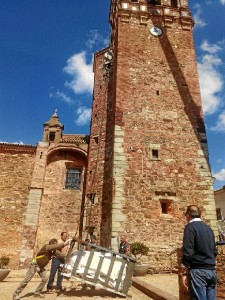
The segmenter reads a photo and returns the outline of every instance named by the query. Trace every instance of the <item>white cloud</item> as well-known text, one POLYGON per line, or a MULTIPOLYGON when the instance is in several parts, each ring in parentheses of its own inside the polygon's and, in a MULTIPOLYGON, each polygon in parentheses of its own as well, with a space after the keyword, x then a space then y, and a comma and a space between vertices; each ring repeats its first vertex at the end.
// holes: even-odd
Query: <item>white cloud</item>
POLYGON ((210 129, 217 131, 224 132, 225 132, 225 111, 224 111, 219 115, 216 126, 210 129))
POLYGON ((94 76, 92 69, 93 69, 92 64, 87 64, 86 59, 86 53, 87 52, 83 51, 80 53, 75 54, 67 60, 67 64, 64 70, 67 74, 71 75, 73 78, 70 82, 67 81, 65 85, 73 90, 75 94, 87 93, 91 94, 93 90, 94 76))
POLYGON ((71 104, 73 103, 73 100, 68 96, 64 93, 59 90, 59 89, 55 91, 52 88, 49 93, 49 97, 51 98, 55 98, 60 100, 70 105, 71 104))
POLYGON ((201 61, 198 64, 199 76, 201 93, 203 105, 203 109, 206 116, 207 115, 214 114, 222 104, 222 99, 218 94, 222 92, 224 83, 222 74, 219 72, 218 67, 222 65, 222 62, 217 53, 223 49, 221 46, 224 42, 220 42, 216 44, 210 45, 207 41, 203 41, 201 48, 205 53, 202 57, 201 61))
POLYGON ((225 0, 220 0, 220 3, 223 5, 225 5, 225 0))
POLYGON ((200 27, 201 28, 206 26, 207 25, 206 23, 201 17, 202 10, 200 5, 199 4, 195 4, 194 6, 195 12, 193 15, 193 16, 195 23, 195 28, 198 27, 200 27))
POLYGON ((214 177, 219 181, 225 181, 225 169, 221 169, 218 173, 213 174, 213 178, 214 177))
POLYGON ((201 45, 200 48, 204 51, 212 54, 215 53, 216 53, 223 50, 222 46, 224 42, 223 41, 219 42, 217 43, 219 44, 209 44, 207 40, 204 40, 201 45))
POLYGON ((91 108, 88 108, 84 106, 85 107, 79 107, 76 112, 79 115, 76 121, 75 120, 76 125, 81 126, 86 125, 90 122, 91 116, 91 108))
POLYGON ((109 39, 106 38, 96 30, 91 30, 88 34, 86 43, 86 47, 90 50, 91 50, 96 46, 100 46, 100 44, 102 49, 102 47, 106 47, 109 43, 109 39))

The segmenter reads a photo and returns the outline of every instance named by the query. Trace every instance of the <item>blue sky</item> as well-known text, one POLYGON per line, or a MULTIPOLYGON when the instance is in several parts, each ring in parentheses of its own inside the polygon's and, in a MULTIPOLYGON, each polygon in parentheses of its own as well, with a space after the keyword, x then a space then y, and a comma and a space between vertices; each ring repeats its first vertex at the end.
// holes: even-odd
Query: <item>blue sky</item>
MULTIPOLYGON (((110 27, 108 20, 110 0, 81 0, 0 0, 0 142, 19 143, 33 145, 42 140, 43 125, 57 109, 60 120, 64 125, 64 133, 73 133, 88 134, 91 111, 91 107, 93 83, 93 74, 92 69, 93 53, 107 46, 110 34, 110 27)), ((225 184, 225 44, 225 29, 224 25, 225 7, 225 0, 189 0, 189 5, 196 23, 194 33, 203 105, 208 139, 210 162, 213 174, 216 179, 215 184, 216 190, 225 184)))

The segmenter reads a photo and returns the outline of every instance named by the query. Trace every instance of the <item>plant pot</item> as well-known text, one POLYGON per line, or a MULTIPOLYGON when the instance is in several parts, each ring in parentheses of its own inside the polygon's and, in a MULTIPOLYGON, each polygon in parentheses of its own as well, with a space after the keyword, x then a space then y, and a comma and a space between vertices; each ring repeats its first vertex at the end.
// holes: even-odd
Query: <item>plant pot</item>
POLYGON ((136 276, 144 276, 146 275, 149 268, 149 264, 137 263, 136 263, 134 268, 134 272, 133 275, 136 276))
POLYGON ((0 282, 4 280, 8 275, 10 273, 11 269, 0 269, 0 282))

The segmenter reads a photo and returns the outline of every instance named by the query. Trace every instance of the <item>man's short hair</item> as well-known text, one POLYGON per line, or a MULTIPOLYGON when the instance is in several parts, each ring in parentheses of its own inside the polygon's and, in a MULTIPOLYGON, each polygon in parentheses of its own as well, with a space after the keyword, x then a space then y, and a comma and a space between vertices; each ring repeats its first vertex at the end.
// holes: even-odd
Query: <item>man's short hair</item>
POLYGON ((50 239, 49 244, 52 245, 53 244, 57 244, 58 242, 59 241, 55 238, 51 238, 53 239, 50 239))
POLYGON ((188 215, 193 218, 200 218, 201 216, 201 211, 199 207, 195 205, 189 205, 187 208, 185 215, 188 215))
POLYGON ((65 231, 61 232, 61 236, 60 234, 61 238, 64 234, 64 233, 68 234, 66 233, 68 232, 65 231))

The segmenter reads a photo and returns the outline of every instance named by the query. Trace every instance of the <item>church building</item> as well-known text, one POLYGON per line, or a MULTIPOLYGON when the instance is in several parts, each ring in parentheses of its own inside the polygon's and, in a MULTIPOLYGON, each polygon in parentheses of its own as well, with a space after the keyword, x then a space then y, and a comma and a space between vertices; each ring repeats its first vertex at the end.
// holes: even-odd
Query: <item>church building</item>
POLYGON ((216 210, 213 189, 213 181, 209 163, 207 140, 203 115, 193 35, 194 22, 186 0, 111 0, 109 19, 111 26, 111 39, 107 48, 95 53, 94 68, 95 75, 90 136, 63 134, 63 127, 56 113, 44 125, 43 140, 35 146, 0 144, 1 187, 0 191, 1 205, 1 250, 10 254, 15 265, 25 266, 32 256, 34 249, 51 237, 53 231, 59 235, 62 228, 81 237, 94 232, 98 239, 100 245, 117 250, 119 234, 125 233, 131 242, 139 241, 145 243, 150 249, 149 260, 155 268, 167 268, 170 263, 169 255, 181 247, 183 230, 185 222, 183 214, 188 204, 198 204, 203 210, 203 218, 216 232, 216 210))

